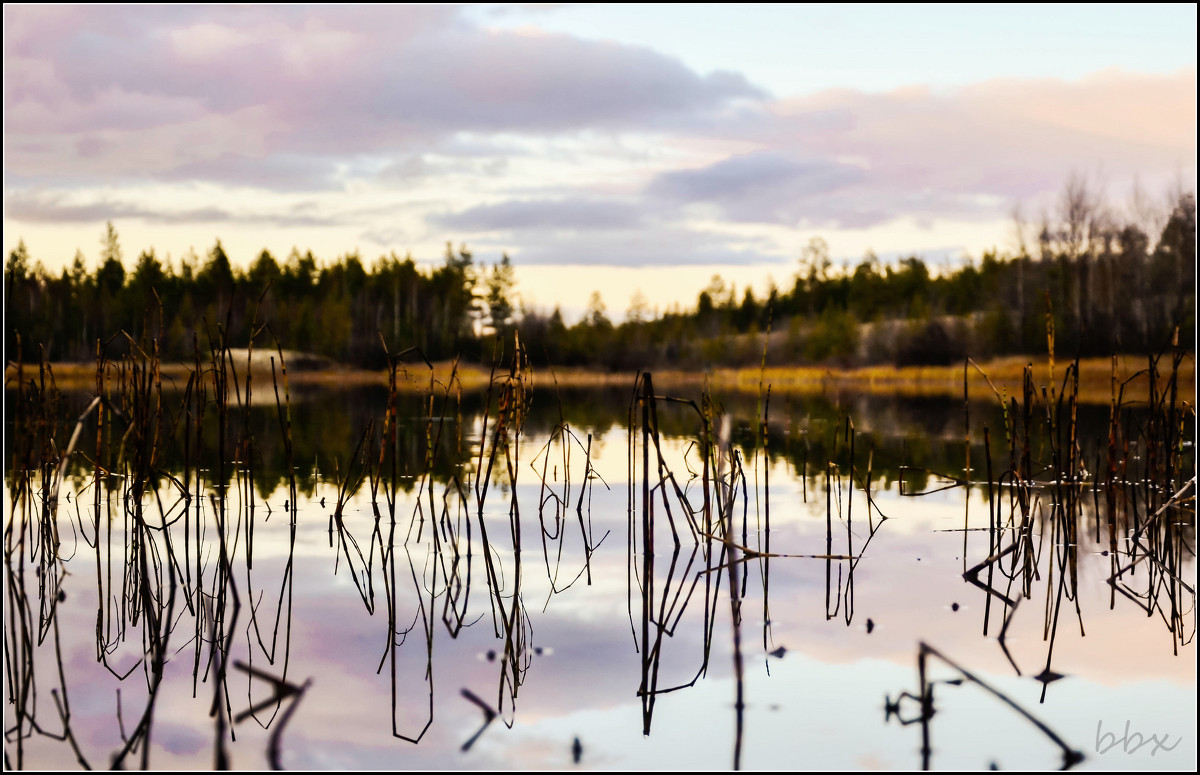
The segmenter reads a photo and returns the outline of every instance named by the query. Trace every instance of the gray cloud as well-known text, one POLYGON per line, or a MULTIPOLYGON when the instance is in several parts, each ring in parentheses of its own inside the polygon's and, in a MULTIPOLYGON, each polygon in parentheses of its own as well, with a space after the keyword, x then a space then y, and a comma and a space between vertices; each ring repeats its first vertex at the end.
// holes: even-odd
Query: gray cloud
POLYGON ((393 227, 389 228, 367 229, 360 234, 360 239, 368 243, 385 248, 392 248, 398 244, 402 244, 411 239, 411 235, 403 229, 393 227))
POLYGON ((28 7, 5 12, 5 114, 9 167, 62 173, 64 152, 110 174, 123 170, 170 179, 196 176, 239 183, 262 172, 267 187, 322 187, 321 158, 394 150, 448 140, 462 132, 554 133, 591 129, 636 129, 703 119, 741 100, 765 96, 736 73, 698 75, 678 61, 645 48, 552 35, 532 36, 483 30, 462 20, 455 9, 439 7, 238 7, 138 9, 110 6, 78 8, 67 14, 28 7), (295 160, 254 164, 256 158, 290 155, 317 155, 312 169, 283 175, 295 160), (49 143, 42 154, 28 144, 31 137, 62 137, 71 143, 49 143), (40 163, 47 153, 58 157, 58 164, 40 163))
POLYGON ((820 160, 800 161, 780 152, 763 151, 729 158, 701 169, 669 172, 658 176, 647 189, 647 194, 684 205, 702 203, 716 205, 729 220, 795 225, 806 219, 815 210, 822 211, 821 200, 862 182, 866 176, 863 170, 855 166, 820 160))
POLYGON ((82 223, 124 219, 134 219, 156 224, 233 223, 259 224, 283 227, 313 227, 337 225, 341 222, 338 218, 318 216, 303 208, 297 208, 291 213, 247 212, 233 213, 220 207, 208 207, 174 211, 155 209, 120 201, 107 200, 78 204, 67 202, 62 194, 44 194, 17 192, 6 197, 6 216, 15 220, 33 223, 82 223))
POLYGON ((674 171, 661 175, 651 187, 651 191, 684 201, 735 201, 764 190, 776 191, 787 190, 801 196, 827 193, 851 177, 846 168, 839 165, 819 162, 798 162, 781 153, 766 151, 731 157, 702 169, 674 171))
POLYGON ((426 177, 435 172, 435 166, 430 164, 421 154, 409 156, 391 163, 379 172, 378 177, 382 180, 392 182, 400 182, 416 180, 426 177))
POLYGON ((7 195, 5 205, 6 216, 12 219, 35 223, 74 223, 113 220, 128 217, 143 217, 144 212, 142 208, 125 203, 109 202, 101 202, 76 205, 63 203, 61 196, 41 197, 18 194, 7 195))
POLYGON ((471 32, 423 39, 403 53, 402 69, 422 72, 423 78, 407 80, 393 78, 382 84, 377 111, 408 122, 427 123, 445 128, 470 128, 488 130, 567 131, 583 127, 630 128, 688 116, 703 116, 741 98, 759 99, 766 96, 735 73, 720 72, 701 77, 678 62, 651 50, 559 36, 531 38, 510 34, 493 34, 481 37, 471 32), (463 57, 446 56, 443 48, 447 45, 463 57))
POLYGON ((629 201, 621 201, 575 198, 555 199, 511 200, 492 205, 484 205, 453 213, 436 216, 431 219, 433 226, 471 231, 500 231, 513 232, 530 230, 577 231, 628 229, 643 225, 644 210, 629 201))
POLYGON ((792 261, 793 257, 758 250, 753 244, 761 244, 675 226, 657 228, 652 231, 640 230, 599 230, 588 233, 584 239, 577 235, 531 231, 521 235, 520 243, 510 244, 488 239, 474 239, 470 244, 480 254, 509 252, 515 263, 523 265, 657 267, 693 266, 700 265, 759 264, 792 261))
POLYGON ((289 154, 279 153, 266 158, 251 158, 230 154, 183 164, 162 172, 159 176, 162 180, 176 181, 198 180, 284 192, 299 190, 307 191, 338 190, 343 185, 336 175, 338 166, 335 160, 312 155, 289 154))

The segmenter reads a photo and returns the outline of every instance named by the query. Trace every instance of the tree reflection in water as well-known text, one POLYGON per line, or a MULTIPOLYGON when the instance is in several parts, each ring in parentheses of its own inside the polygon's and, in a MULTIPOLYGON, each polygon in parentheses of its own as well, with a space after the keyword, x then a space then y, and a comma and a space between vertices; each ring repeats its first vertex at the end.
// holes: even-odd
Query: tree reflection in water
MULTIPOLYGON (((9 706, 5 757, 8 766, 258 766, 350 766, 323 753, 304 717, 331 718, 312 693, 345 678, 336 703, 359 735, 387 735, 377 711, 388 707, 391 736, 431 752, 424 761, 454 767, 496 740, 495 721, 515 731, 519 700, 536 660, 551 658, 536 631, 583 633, 581 643, 557 643, 557 702, 583 710, 598 697, 638 698, 643 736, 658 736, 664 697, 695 694, 703 678, 730 687, 723 705, 703 705, 704 735, 735 769, 778 741, 755 741, 756 688, 792 652, 809 650, 802 609, 824 596, 823 624, 841 626, 840 647, 852 651, 889 611, 879 605, 879 586, 901 588, 893 560, 920 519, 911 506, 961 497, 960 547, 962 593, 978 589, 983 645, 991 638, 1013 674, 1038 678, 1043 706, 1049 685, 1072 669, 1054 660, 1062 623, 1084 635, 1084 601, 1101 599, 1088 577, 1102 563, 1111 616, 1137 609, 1164 622, 1175 655, 1194 649, 1194 456, 1187 441, 1195 420, 1174 389, 1179 360, 1149 366, 1149 403, 1129 403, 1118 385, 1106 416, 1077 402, 1072 372, 1043 390, 1027 372, 1023 395, 966 411, 957 429, 944 405, 859 398, 850 401, 760 396, 665 395, 645 373, 630 390, 572 393, 538 385, 519 347, 479 394, 395 355, 388 389, 292 393, 280 352, 269 390, 232 360, 218 338, 183 386, 164 384, 153 350, 97 365, 95 390, 85 397, 59 394, 48 366, 21 366, 9 398, 5 653, 9 706), (614 669, 621 594, 639 676, 614 669), (1010 628, 1037 632, 1045 645, 1044 662, 1012 653, 1010 628), (344 677, 361 667, 380 675, 372 692, 344 677), (873 618, 858 616, 864 583, 873 618), (623 531, 624 558, 609 537, 623 531), (435 692, 437 674, 452 684, 435 692)), ((995 662, 929 644, 945 630, 919 624, 926 612, 909 614, 920 637, 918 687, 885 701, 885 717, 921 726, 920 762, 932 767, 934 695, 980 688, 1060 747, 1063 767, 1079 763, 1080 747, 985 677, 995 662), (952 676, 931 676, 931 658, 952 676)), ((560 765, 605 759, 605 743, 584 729, 563 738, 560 765)), ((815 708, 838 701, 812 692, 794 701, 815 708)), ((551 713, 538 694, 531 715, 551 713)), ((980 749, 976 766, 996 754, 980 749)))

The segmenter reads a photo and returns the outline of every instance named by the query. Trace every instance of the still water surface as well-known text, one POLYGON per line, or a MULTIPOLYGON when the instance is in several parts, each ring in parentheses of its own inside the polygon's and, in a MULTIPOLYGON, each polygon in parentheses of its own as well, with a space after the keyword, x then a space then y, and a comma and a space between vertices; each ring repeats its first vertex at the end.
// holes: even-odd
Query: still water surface
MULTIPOLYGON (((428 399, 405 399, 396 409, 398 439, 380 465, 389 397, 382 391, 323 391, 292 397, 294 490, 289 488, 286 447, 274 404, 250 412, 254 443, 230 446, 228 470, 209 462, 137 494, 118 470, 97 484, 85 459, 65 479, 56 516, 59 562, 36 559, 49 537, 19 526, 45 512, 39 493, 8 509, 8 608, 23 612, 35 645, 21 650, 20 624, 6 613, 6 682, 29 687, 21 720, 6 707, 6 764, 38 769, 112 765, 168 769, 211 768, 221 754, 233 768, 264 769, 273 755, 287 769, 708 769, 771 769, 1058 768, 1068 751, 1083 754, 1080 769, 1176 769, 1195 766, 1194 501, 1173 507, 1149 530, 1118 519, 1110 534, 1105 498, 1093 485, 1108 421, 1107 408, 1080 409, 1082 485, 1026 487, 1024 512, 1012 481, 999 482, 1011 459, 999 408, 940 401, 730 397, 712 409, 711 436, 703 434, 703 406, 657 400, 659 444, 644 435, 632 391, 538 392, 497 436, 497 406, 471 396, 428 399), (922 723, 922 643, 931 711, 922 723), (993 446, 990 502, 983 427, 993 446), (1064 497, 1073 505, 1068 521, 1053 518, 1064 497), (278 701, 272 677, 297 690, 278 701), (66 692, 71 713, 65 723, 55 700, 66 692), (164 657, 159 681, 152 653, 164 657), (1028 512, 1024 543, 1017 525, 1028 512)), ((1049 447, 1034 439, 1031 456, 1045 460, 1049 447)), ((88 397, 68 397, 75 417, 88 397)), ((1150 490, 1125 487, 1135 503, 1150 490)))

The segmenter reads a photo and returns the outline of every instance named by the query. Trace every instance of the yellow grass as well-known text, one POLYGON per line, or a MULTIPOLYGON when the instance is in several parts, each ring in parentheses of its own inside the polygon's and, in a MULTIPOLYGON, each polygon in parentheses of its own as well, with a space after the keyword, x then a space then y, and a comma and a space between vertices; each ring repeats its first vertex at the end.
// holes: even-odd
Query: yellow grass
MULTIPOLYGON (((1048 360, 1009 357, 967 367, 964 374, 964 365, 903 367, 877 366, 854 369, 825 369, 808 367, 726 370, 713 372, 713 386, 757 391, 760 382, 771 385, 772 392, 815 394, 830 392, 858 392, 870 394, 958 398, 963 396, 965 375, 968 396, 972 399, 996 399, 997 394, 1004 399, 1021 395, 1025 365, 1032 365, 1035 389, 1040 393, 1043 387, 1056 393, 1062 392, 1069 362, 1056 360, 1052 379, 1048 360)), ((1114 358, 1090 358, 1080 360, 1079 396, 1081 403, 1110 403, 1114 389, 1114 358)), ((1143 356, 1118 356, 1115 360, 1116 388, 1125 383, 1124 402, 1147 399, 1149 380, 1144 372, 1149 361, 1143 356)), ((1194 392, 1195 358, 1189 355, 1180 366, 1178 391, 1181 400, 1193 401, 1194 392)), ((1159 367, 1160 375, 1169 364, 1164 358, 1159 367)))
MULTIPOLYGON (((963 394, 964 367, 962 363, 951 366, 917 366, 900 368, 887 365, 851 369, 799 366, 757 368, 717 369, 707 372, 668 370, 654 372, 655 386, 663 389, 693 387, 707 383, 716 391, 756 392, 769 386, 773 394, 819 395, 829 393, 858 393, 884 395, 960 398, 963 394)), ((968 367, 966 373, 968 396, 975 401, 1020 396, 1025 365, 1032 365, 1035 389, 1040 393, 1043 386, 1050 390, 1051 377, 1048 359, 1008 357, 968 367)), ((1079 398, 1082 403, 1109 403, 1113 395, 1114 362, 1113 358, 1090 358, 1080 360, 1079 398)), ((1142 401, 1147 399, 1149 381, 1144 371, 1149 364, 1145 356, 1117 356, 1116 361, 1116 387, 1125 382, 1124 402, 1142 401)), ((634 374, 600 373, 577 369, 554 369, 559 386, 612 385, 632 385, 634 374)), ((1191 402, 1195 394, 1195 358, 1189 353, 1180 367, 1178 392, 1180 400, 1191 402)), ((1054 367, 1053 388, 1056 394, 1062 390, 1068 362, 1057 360, 1054 367)), ((544 369, 538 378, 543 384, 550 379, 544 369)), ((1160 375, 1170 364, 1165 358, 1160 364, 1160 375)))
MULTIPOLYGON (((719 368, 707 372, 676 370, 655 371, 655 384, 661 389, 696 388, 706 383, 717 391, 757 392, 769 385, 773 393, 812 395, 842 393, 959 398, 963 393, 964 365, 948 366, 918 366, 899 368, 885 365, 851 369, 816 367, 719 368)), ((967 392, 974 400, 995 400, 998 392, 1004 399, 1020 395, 1024 365, 1033 365, 1036 390, 1052 387, 1048 360, 1008 357, 966 368, 967 392)), ((567 387, 632 386, 636 374, 558 367, 535 369, 534 385, 567 387)), ((337 388, 388 384, 386 372, 337 368, 289 369, 288 380, 291 385, 315 385, 337 388)), ((1085 403, 1109 403, 1113 394, 1114 358, 1089 358, 1080 361, 1080 400, 1085 403)), ((1117 386, 1126 381, 1125 402, 1146 400, 1149 380, 1143 372, 1149 363, 1144 356, 1119 356, 1115 359, 1117 386)), ((479 366, 441 362, 434 364, 432 375, 436 385, 445 385, 454 372, 466 391, 486 388, 492 372, 479 366)), ((95 385, 95 368, 93 364, 59 363, 50 367, 59 389, 88 389, 95 385)), ((1180 368, 1178 391, 1181 401, 1195 401, 1195 354, 1188 354, 1180 368)), ((429 388, 430 369, 420 362, 409 366, 401 376, 401 389, 417 391, 429 388)), ((191 365, 180 363, 164 363, 161 368, 165 386, 186 384, 191 365)), ((1053 390, 1061 391, 1068 361, 1055 360, 1053 390)), ((255 385, 271 380, 270 368, 254 367, 255 385)), ((6 386, 13 386, 17 369, 10 363, 6 369, 6 386)), ((37 365, 25 365, 25 379, 37 379, 37 365)), ((1160 372, 1169 364, 1163 359, 1160 372)), ((508 370, 498 370, 499 377, 508 370)))

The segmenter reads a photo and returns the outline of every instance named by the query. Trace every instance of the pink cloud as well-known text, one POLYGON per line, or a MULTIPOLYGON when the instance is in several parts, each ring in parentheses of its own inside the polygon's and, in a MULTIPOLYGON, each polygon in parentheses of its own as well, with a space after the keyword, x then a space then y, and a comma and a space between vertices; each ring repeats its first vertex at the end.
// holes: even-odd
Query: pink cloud
POLYGON ((1058 185, 1072 169, 1101 169, 1108 175, 1127 180, 1134 175, 1166 175, 1195 166, 1196 71, 1184 70, 1165 77, 1106 71, 1076 82, 1057 80, 993 80, 943 94, 918 87, 878 95, 838 90, 774 104, 779 120, 768 137, 774 143, 828 156, 852 155, 864 161, 870 171, 870 185, 910 191, 931 188, 947 192, 985 193, 1009 197, 1027 196, 1058 185))
POLYGON ((402 150, 415 138, 436 139, 461 131, 561 132, 594 127, 632 127, 719 110, 728 101, 760 93, 734 74, 697 75, 678 62, 648 49, 551 35, 533 38, 506 32, 489 32, 460 21, 454 8, 405 6, 384 8, 158 8, 89 7, 58 14, 25 9, 7 10, 5 88, 6 136, 15 150, 29 134, 69 137, 72 142, 54 143, 54 157, 19 153, 9 164, 23 173, 49 172, 74 159, 69 151, 81 137, 101 132, 115 134, 83 143, 106 161, 101 171, 140 174, 170 168, 173 155, 182 164, 232 154, 291 152, 330 154, 402 150))

